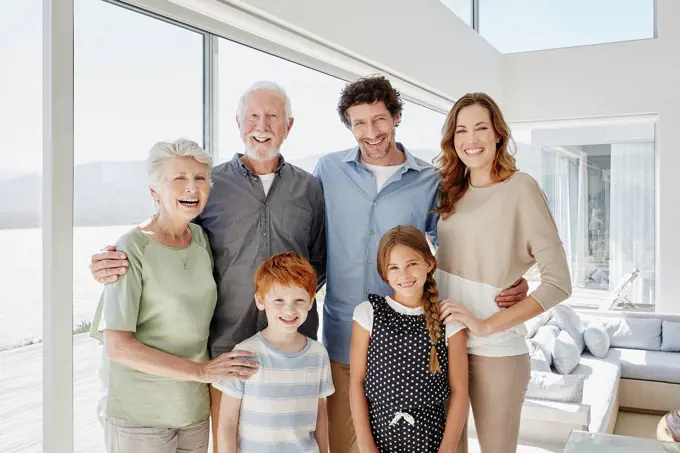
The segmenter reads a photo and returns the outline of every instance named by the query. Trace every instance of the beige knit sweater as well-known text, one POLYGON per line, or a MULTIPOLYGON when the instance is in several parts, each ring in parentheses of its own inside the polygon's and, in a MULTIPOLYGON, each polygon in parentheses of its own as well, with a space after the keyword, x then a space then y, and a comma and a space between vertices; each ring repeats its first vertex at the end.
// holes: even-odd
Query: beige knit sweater
MULTIPOLYGON (((441 296, 464 304, 480 318, 487 318, 499 311, 494 299, 499 292, 523 276, 530 267, 537 263, 541 276, 541 284, 530 294, 546 311, 571 295, 571 279, 563 246, 544 194, 534 179, 525 173, 518 172, 505 181, 485 188, 470 187, 457 204, 454 214, 438 223, 437 280, 441 296)), ((521 324, 513 328, 484 338, 469 336, 468 347, 469 353, 486 356, 510 356, 528 353, 524 338, 525 327, 521 324)))

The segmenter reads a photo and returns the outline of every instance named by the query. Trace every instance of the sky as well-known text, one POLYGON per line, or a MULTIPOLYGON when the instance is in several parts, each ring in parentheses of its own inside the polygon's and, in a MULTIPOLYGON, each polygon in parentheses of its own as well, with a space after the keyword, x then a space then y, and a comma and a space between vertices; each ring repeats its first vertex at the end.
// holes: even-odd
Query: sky
MULTIPOLYGON (((75 0, 75 162, 140 160, 146 157, 149 148, 155 141, 186 137, 202 143, 202 35, 98 0, 75 0)), ((220 161, 243 149, 234 120, 237 100, 242 92, 255 80, 272 79, 287 88, 296 122, 281 151, 290 159, 324 153, 353 146, 353 138, 340 122, 335 111, 338 94, 346 82, 220 38, 218 49, 219 75, 218 152, 220 161)), ((652 28, 652 0, 481 0, 480 28, 484 37, 504 52, 544 47, 557 47, 595 42, 648 37, 652 28)), ((4 64, 0 81, 0 175, 38 172, 41 168, 41 46, 41 0, 0 0, 0 59, 4 64)), ((412 148, 437 148, 444 115, 408 102, 396 138, 412 148)), ((461 4, 462 0, 443 0, 450 4, 461 4)))
MULTIPOLYGON (((479 24, 480 34, 502 53, 509 53, 547 49, 649 38, 653 36, 654 18, 654 0, 480 0, 479 24)), ((470 25, 472 10, 470 0, 440 0, 470 25)))

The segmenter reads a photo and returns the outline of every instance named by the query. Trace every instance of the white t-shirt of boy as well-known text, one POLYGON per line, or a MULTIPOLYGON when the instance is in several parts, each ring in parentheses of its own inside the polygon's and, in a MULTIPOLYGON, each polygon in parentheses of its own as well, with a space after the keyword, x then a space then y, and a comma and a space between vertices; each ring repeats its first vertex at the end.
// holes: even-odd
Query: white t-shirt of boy
POLYGON ((299 352, 291 354, 282 352, 269 343, 260 332, 256 335, 235 346, 234 350, 243 350, 253 352, 260 365, 256 373, 248 380, 235 379, 213 383, 213 387, 234 398, 241 399, 239 422, 239 452, 256 453, 268 453, 293 451, 303 453, 319 452, 315 434, 319 400, 333 394, 335 390, 333 385, 328 354, 324 345, 307 337, 307 345, 299 352))

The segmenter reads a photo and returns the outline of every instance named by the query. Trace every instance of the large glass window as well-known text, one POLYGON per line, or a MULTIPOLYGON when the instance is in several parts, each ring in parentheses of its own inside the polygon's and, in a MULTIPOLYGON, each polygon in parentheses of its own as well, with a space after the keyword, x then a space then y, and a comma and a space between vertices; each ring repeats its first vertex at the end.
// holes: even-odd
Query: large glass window
POLYGON ((598 304, 615 298, 619 308, 653 310, 655 293, 655 171, 654 125, 649 123, 614 126, 521 130, 514 136, 519 143, 518 163, 521 169, 530 173, 538 180, 546 195, 570 264, 575 303, 589 302, 598 304))
POLYGON ((75 87, 74 248, 74 331, 83 334, 74 336, 75 451, 92 452, 105 451, 100 427, 96 415, 100 384, 97 372, 101 352, 96 341, 87 334, 102 288, 91 276, 87 264, 92 253, 114 242, 133 226, 150 217, 153 212, 153 204, 149 193, 146 163, 149 149, 155 142, 183 137, 202 143, 203 103, 203 35, 143 14, 102 1, 77 0, 75 4, 75 87))
POLYGON ((441 135, 446 115, 406 100, 404 104, 402 116, 402 121, 398 127, 396 133, 397 141, 401 142, 411 153, 430 163, 440 153, 441 147, 441 135))
MULTIPOLYGON (((295 123, 281 150, 286 160, 312 173, 319 158, 327 153, 353 147, 356 143, 349 130, 342 124, 336 109, 341 90, 348 82, 225 39, 219 39, 219 101, 218 154, 220 162, 230 160, 236 152, 243 153, 243 146, 235 120, 238 101, 243 92, 254 82, 265 80, 275 81, 285 89, 291 101, 295 123)), ((404 120, 397 130, 397 139, 405 144, 414 154, 429 161, 438 153, 441 130, 445 115, 406 100, 403 115, 404 120)))
POLYGON ((295 123, 281 150, 286 160, 312 173, 318 158, 329 152, 340 150, 354 146, 353 137, 341 122, 336 112, 337 101, 345 81, 225 39, 218 39, 219 65, 219 113, 218 154, 220 162, 230 160, 236 152, 243 153, 244 148, 235 119, 239 99, 245 90, 255 82, 265 80, 275 81, 285 89, 290 99, 295 123))
POLYGON ((654 0, 632 0, 628 1, 614 0, 550 0, 479 0, 479 33, 502 53, 510 53, 644 39, 654 37, 654 0))
POLYGON ((0 191, 3 195, 0 204, 0 248, 3 258, 0 268, 0 402, 0 414, 2 437, 0 451, 42 451, 42 233, 41 229, 42 125, 42 2, 38 0, 26 0, 18 2, 0 2, 0 61, 5 63, 0 74, 0 191))

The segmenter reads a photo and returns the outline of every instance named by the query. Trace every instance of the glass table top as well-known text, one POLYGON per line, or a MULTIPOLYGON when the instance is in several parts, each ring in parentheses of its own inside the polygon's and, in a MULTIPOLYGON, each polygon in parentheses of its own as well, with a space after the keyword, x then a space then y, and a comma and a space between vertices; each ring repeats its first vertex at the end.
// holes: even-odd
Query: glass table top
POLYGON ((680 453, 680 443, 656 441, 656 440, 614 435, 595 433, 580 431, 573 431, 569 437, 562 453, 680 453))

